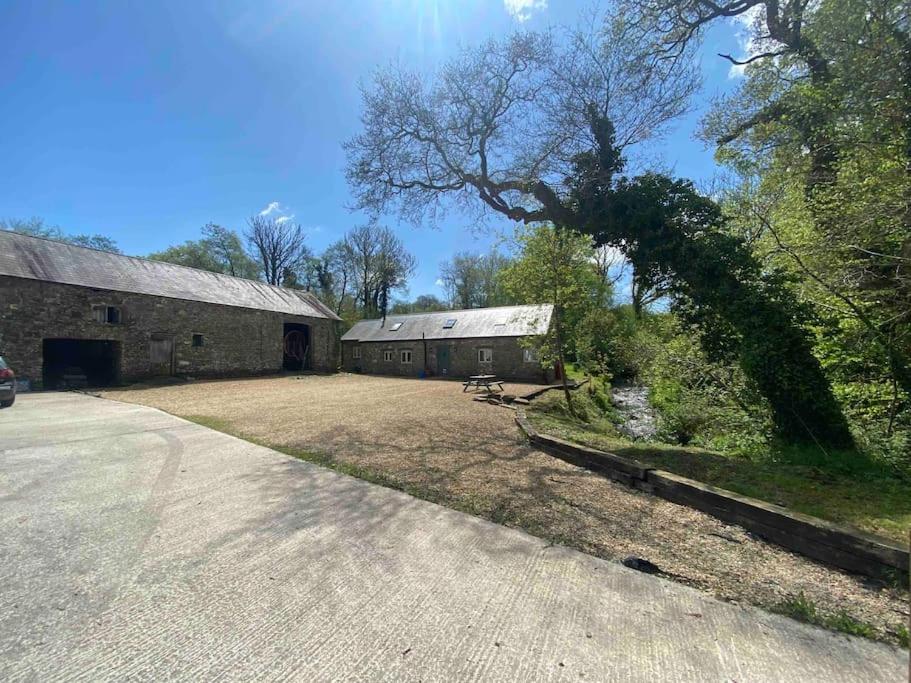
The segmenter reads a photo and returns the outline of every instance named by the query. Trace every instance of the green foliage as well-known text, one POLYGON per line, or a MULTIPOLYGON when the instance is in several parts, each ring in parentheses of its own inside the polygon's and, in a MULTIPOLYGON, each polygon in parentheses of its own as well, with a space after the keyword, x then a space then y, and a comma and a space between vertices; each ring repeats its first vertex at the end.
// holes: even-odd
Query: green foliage
POLYGON ((190 240, 182 244, 169 247, 163 251, 149 254, 148 258, 213 272, 226 274, 249 279, 258 279, 261 271, 258 265, 244 250, 240 239, 236 232, 215 224, 210 223, 202 228, 203 237, 198 240, 190 240))
POLYGON ((711 200, 698 194, 690 183, 651 173, 631 179, 613 177, 622 167, 609 121, 595 118, 591 126, 599 144, 597 150, 577 155, 575 172, 569 182, 577 215, 597 242, 622 248, 645 283, 668 291, 679 314, 698 328, 705 352, 715 363, 737 359, 743 371, 769 404, 777 433, 788 440, 824 442, 837 447, 851 444, 852 436, 812 347, 806 327, 809 312, 796 301, 780 272, 764 270, 741 238, 725 233, 721 209, 711 200))
POLYGON ((71 234, 64 232, 62 228, 46 224, 42 218, 34 217, 26 220, 16 219, 0 219, 0 229, 43 238, 64 242, 71 244, 119 254, 121 251, 114 240, 101 234, 71 234))
POLYGON ((577 362, 591 374, 605 375, 616 381, 632 381, 642 376, 657 351, 659 341, 652 331, 654 316, 637 317, 631 305, 625 305, 612 308, 594 308, 587 312, 575 330, 575 353, 577 362))
POLYGON ((432 295, 420 295, 413 301, 400 301, 393 304, 390 310, 391 314, 404 314, 430 312, 443 311, 448 310, 448 306, 436 296, 432 295))
POLYGON ((561 421, 569 421, 573 423, 582 423, 601 432, 608 433, 620 437, 614 426, 613 421, 616 417, 614 410, 610 402, 609 387, 606 383, 594 382, 584 388, 573 391, 573 408, 576 413, 575 418, 570 414, 566 403, 557 392, 552 391, 536 399, 534 403, 534 410, 537 414, 550 416, 561 421))
POLYGON ((684 445, 697 444, 710 448, 739 453, 753 452, 766 446, 771 424, 771 415, 761 395, 753 389, 741 369, 736 365, 709 361, 699 341, 698 331, 682 328, 675 320, 669 320, 663 331, 667 335, 648 371, 646 383, 651 387, 650 400, 659 413, 659 427, 664 439, 684 445))
POLYGON ((577 328, 598 299, 600 284, 592 265, 593 247, 590 238, 570 230, 558 228, 548 224, 542 224, 534 227, 523 226, 516 229, 516 239, 518 255, 500 274, 502 285, 508 296, 521 303, 552 303, 556 309, 551 332, 539 343, 544 365, 552 365, 565 354, 572 352, 577 328))
POLYGON ((188 241, 182 244, 168 247, 161 251, 148 254, 147 258, 152 260, 165 262, 212 272, 223 273, 223 265, 204 244, 204 240, 188 241))
POLYGON ((441 281, 448 297, 450 306, 454 309, 466 309, 499 306, 515 303, 512 298, 504 289, 500 274, 509 264, 509 259, 495 250, 487 254, 481 254, 470 252, 460 252, 453 255, 451 259, 441 264, 441 281))
MULTIPOLYGON (((850 422, 859 446, 873 457, 887 459, 900 468, 909 462, 911 391, 911 176, 911 46, 905 3, 895 0, 861 3, 854 0, 823 0, 787 17, 795 28, 771 37, 770 50, 782 54, 774 59, 758 59, 746 69, 744 82, 734 95, 717 103, 704 125, 704 137, 721 142, 717 156, 740 176, 738 185, 728 191, 723 203, 731 231, 747 239, 754 254, 765 263, 788 274, 800 299, 815 310, 819 317, 811 323, 815 351, 850 422)), ((762 3, 778 12, 788 13, 791 3, 762 3)), ((757 36, 772 24, 761 21, 753 27, 757 36)))

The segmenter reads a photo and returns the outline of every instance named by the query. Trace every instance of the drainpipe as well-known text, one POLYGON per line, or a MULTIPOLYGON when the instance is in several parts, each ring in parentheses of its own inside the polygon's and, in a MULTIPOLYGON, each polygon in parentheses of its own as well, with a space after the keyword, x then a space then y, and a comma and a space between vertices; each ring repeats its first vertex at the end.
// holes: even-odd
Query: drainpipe
POLYGON ((425 332, 422 332, 423 351, 424 365, 424 369, 425 377, 429 375, 428 356, 427 351, 427 344, 425 332))

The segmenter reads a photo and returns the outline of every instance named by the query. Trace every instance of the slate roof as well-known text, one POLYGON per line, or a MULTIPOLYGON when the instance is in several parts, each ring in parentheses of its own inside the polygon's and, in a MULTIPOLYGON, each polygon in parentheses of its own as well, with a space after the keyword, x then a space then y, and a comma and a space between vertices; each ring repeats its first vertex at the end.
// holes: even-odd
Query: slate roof
POLYGON ((52 240, 0 230, 0 275, 101 289, 277 312, 292 315, 338 320, 338 316, 309 292, 287 289, 259 282, 167 263, 120 255, 52 240))
POLYGON ((384 321, 380 319, 359 321, 341 337, 343 341, 375 342, 432 339, 511 337, 545 334, 549 327, 553 311, 552 304, 529 305, 485 308, 402 315, 389 315, 384 321), (451 328, 443 327, 448 320, 456 320, 451 328), (398 330, 393 330, 397 323, 402 323, 398 330))

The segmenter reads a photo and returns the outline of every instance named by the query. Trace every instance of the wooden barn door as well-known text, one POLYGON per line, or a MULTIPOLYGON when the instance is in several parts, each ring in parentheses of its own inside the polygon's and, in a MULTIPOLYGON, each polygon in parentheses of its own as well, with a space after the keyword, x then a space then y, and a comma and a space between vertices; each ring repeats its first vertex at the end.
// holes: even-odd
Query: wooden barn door
POLYGON ((173 337, 165 335, 152 335, 150 342, 150 367, 152 374, 159 375, 173 375, 175 371, 174 354, 174 341, 173 337))

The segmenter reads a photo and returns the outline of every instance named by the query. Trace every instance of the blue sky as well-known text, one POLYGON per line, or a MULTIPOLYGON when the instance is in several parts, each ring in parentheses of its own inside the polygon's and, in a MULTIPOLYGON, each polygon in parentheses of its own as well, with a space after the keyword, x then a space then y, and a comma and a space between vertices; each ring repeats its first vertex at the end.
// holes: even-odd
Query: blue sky
MULTIPOLYGON (((240 230, 246 218, 274 203, 308 229, 312 249, 320 250, 365 218, 350 211, 341 142, 358 130, 359 84, 376 66, 397 59, 428 70, 459 48, 519 27, 538 28, 570 23, 591 3, 532 0, 399 0, 218 2, 211 0, 168 2, 0 2, 0 125, 3 141, 0 165, 0 218, 40 217, 70 232, 99 232, 113 237, 127 254, 142 255, 198 236, 200 227, 210 220, 240 230)), ((485 250, 493 239, 464 230, 465 220, 455 213, 438 232, 389 221, 420 261, 409 294, 440 293, 435 284, 440 262, 459 249, 485 250)), ((714 172, 711 152, 692 136, 701 114, 699 106, 658 149, 663 163, 682 176, 707 180, 714 172)), ((734 26, 711 33, 703 49, 704 101, 734 85, 727 64, 714 54, 739 50, 734 26)))

